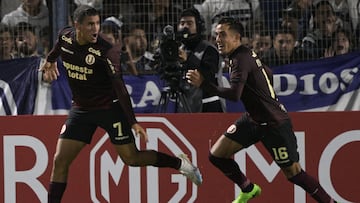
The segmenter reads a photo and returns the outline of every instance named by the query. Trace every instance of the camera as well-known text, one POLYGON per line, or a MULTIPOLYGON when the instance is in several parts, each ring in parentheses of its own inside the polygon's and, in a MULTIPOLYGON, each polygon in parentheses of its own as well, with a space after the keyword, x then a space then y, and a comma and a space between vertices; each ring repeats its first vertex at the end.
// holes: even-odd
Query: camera
POLYGON ((154 58, 155 58, 157 65, 157 69, 161 79, 165 80, 172 91, 176 91, 180 90, 180 83, 184 75, 184 71, 181 64, 179 60, 179 49, 181 42, 177 39, 177 35, 174 30, 174 26, 168 25, 164 27, 162 35, 160 41, 159 48, 156 53, 154 58))

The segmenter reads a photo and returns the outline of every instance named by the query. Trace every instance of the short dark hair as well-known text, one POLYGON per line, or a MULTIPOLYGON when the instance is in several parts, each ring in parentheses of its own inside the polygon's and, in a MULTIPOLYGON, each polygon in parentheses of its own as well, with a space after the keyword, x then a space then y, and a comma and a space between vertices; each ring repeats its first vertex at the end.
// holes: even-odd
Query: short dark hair
POLYGON ((190 8, 185 9, 181 12, 180 17, 180 18, 188 16, 191 16, 195 18, 195 20, 198 34, 199 33, 201 33, 205 31, 205 23, 203 18, 198 10, 194 7, 190 7, 190 8))
POLYGON ((99 11, 92 7, 87 5, 79 5, 75 10, 73 16, 73 21, 76 22, 82 23, 85 17, 90 16, 95 16, 100 15, 99 11))
POLYGON ((315 17, 316 11, 318 11, 321 6, 326 6, 330 7, 331 13, 333 15, 335 15, 335 12, 333 7, 329 1, 325 0, 323 0, 319 1, 316 5, 315 3, 315 9, 313 10, 313 14, 315 17))
POLYGON ((274 37, 274 39, 276 35, 281 34, 291 34, 294 38, 295 40, 296 36, 296 32, 293 30, 287 27, 282 27, 278 28, 275 32, 274 37))
POLYGON ((219 20, 218 24, 224 24, 229 25, 229 29, 232 30, 233 30, 240 34, 241 36, 242 37, 243 37, 245 33, 244 29, 245 30, 243 25, 242 24, 239 19, 232 17, 223 17, 219 20))

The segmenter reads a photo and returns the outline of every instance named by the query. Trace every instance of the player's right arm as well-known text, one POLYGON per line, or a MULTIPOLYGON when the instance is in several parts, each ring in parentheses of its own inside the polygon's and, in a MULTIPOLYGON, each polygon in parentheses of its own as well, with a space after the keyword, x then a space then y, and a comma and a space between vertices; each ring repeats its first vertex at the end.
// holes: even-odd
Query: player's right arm
POLYGON ((60 56, 61 52, 61 47, 60 43, 62 40, 60 39, 62 35, 63 35, 67 32, 71 32, 71 28, 69 27, 67 27, 65 28, 59 32, 58 38, 53 48, 51 49, 46 58, 46 62, 41 66, 39 70, 43 72, 43 81, 51 83, 52 81, 57 79, 59 75, 59 73, 56 62, 57 58, 60 56))

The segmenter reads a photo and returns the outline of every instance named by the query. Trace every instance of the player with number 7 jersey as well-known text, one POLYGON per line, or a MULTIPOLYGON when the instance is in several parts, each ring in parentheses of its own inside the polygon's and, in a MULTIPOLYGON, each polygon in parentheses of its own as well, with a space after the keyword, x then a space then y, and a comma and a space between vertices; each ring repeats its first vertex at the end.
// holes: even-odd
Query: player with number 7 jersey
POLYGON ((137 121, 132 108, 129 95, 122 77, 120 65, 120 50, 104 39, 100 32, 100 15, 99 11, 89 6, 83 5, 76 8, 74 12, 74 27, 67 27, 60 31, 57 43, 48 54, 47 61, 41 68, 44 80, 50 82, 59 76, 56 61, 60 56, 72 92, 73 100, 73 105, 61 130, 58 140, 51 173, 48 195, 48 203, 60 203, 67 186, 67 178, 71 164, 83 148, 90 143, 95 132, 98 127, 102 128, 108 133, 110 141, 124 164, 135 167, 151 166, 173 168, 191 180, 194 184, 199 185, 203 182, 199 169, 183 154, 178 157, 153 150, 139 150, 135 143, 135 137, 133 133, 147 141, 148 137, 147 133, 137 121))

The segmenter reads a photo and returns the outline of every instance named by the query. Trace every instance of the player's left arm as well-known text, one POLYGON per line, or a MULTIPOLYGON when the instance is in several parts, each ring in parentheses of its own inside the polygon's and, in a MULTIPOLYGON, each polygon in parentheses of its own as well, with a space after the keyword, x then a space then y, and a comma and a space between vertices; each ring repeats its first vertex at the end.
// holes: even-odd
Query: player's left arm
POLYGON ((116 47, 112 47, 107 53, 105 57, 108 73, 110 77, 112 80, 113 88, 116 94, 120 104, 130 125, 132 126, 136 123, 137 123, 130 99, 130 95, 129 95, 122 77, 122 74, 120 64, 120 51, 121 50, 116 47))

